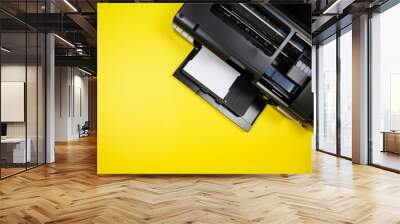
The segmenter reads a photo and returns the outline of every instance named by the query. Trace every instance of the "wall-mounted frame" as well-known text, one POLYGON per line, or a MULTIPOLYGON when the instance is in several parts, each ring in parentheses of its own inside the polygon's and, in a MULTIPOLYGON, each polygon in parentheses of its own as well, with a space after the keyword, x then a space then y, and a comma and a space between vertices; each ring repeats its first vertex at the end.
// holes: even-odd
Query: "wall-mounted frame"
POLYGON ((25 102, 25 97, 26 87, 25 82, 11 81, 2 81, 0 89, 1 89, 1 98, 0 100, 1 104, 0 108, 8 108, 1 110, 1 123, 8 122, 25 122, 24 110, 25 102))

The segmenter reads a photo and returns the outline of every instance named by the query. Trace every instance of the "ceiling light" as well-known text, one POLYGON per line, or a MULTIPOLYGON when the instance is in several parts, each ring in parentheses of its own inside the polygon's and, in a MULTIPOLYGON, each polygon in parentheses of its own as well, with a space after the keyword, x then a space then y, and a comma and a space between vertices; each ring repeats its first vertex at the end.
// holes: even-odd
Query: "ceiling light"
POLYGON ((90 76, 94 75, 93 74, 85 70, 78 67, 78 70, 84 73, 85 74, 89 75, 90 76))
POLYGON ((73 48, 75 48, 75 45, 65 39, 60 36, 56 34, 53 35, 58 38, 58 39, 62 41, 66 44, 73 48))
POLYGON ((340 1, 341 0, 337 0, 325 10, 324 11, 322 14, 326 14, 330 12, 331 10, 332 9, 337 6, 337 5, 340 1))
POLYGON ((83 49, 79 48, 77 48, 76 51, 78 55, 83 55, 84 54, 83 49))
POLYGON ((339 14, 343 13, 343 9, 344 9, 354 2, 354 0, 337 0, 325 10, 324 11, 322 14, 326 15, 327 14, 339 14))
POLYGON ((68 5, 74 12, 78 12, 78 11, 68 0, 64 0, 64 3, 68 5))
POLYGON ((9 53, 12 51, 6 48, 2 47, 1 48, 0 47, 1 51, 8 53, 9 53))

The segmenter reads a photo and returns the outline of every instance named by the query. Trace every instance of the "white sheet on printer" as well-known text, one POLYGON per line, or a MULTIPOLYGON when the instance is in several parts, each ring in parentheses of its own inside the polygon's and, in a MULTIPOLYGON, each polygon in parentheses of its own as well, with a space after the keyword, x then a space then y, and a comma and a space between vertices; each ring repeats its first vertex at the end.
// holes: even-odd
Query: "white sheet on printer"
POLYGON ((218 96, 223 99, 228 93, 230 88, 238 77, 240 76, 240 73, 238 72, 228 64, 206 48, 202 47, 195 57, 190 61, 186 64, 183 70, 189 74, 195 79, 217 95, 218 96))

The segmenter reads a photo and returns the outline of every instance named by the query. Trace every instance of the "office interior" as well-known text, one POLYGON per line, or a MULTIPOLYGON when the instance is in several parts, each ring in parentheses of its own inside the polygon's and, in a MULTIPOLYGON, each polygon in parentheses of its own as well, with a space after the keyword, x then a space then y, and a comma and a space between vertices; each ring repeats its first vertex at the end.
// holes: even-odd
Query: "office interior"
MULTIPOLYGON (((70 143, 84 141, 88 138, 96 139, 97 125, 97 115, 96 6, 96 2, 132 2, 134 1, 52 0, 4 0, 0 2, 1 88, 1 115, 0 178, 3 185, 20 176, 30 177, 31 172, 24 172, 36 168, 57 165, 57 150, 61 150, 70 143)), ((299 2, 311 5, 313 17, 312 23, 313 77, 314 94, 313 155, 317 158, 327 155, 335 160, 320 169, 336 169, 337 165, 349 160, 353 165, 347 166, 351 173, 361 165, 374 168, 367 173, 380 173, 388 171, 392 176, 400 172, 400 67, 398 59, 400 32, 395 28, 400 20, 400 2, 393 0, 304 0, 299 2)), ((79 153, 79 148, 70 147, 67 152, 62 151, 63 156, 67 153, 79 153)), ((314 172, 320 173, 318 166, 314 172)), ((342 175, 336 173, 330 175, 342 175)))
POLYGON ((73 20, 86 22, 87 27, 92 22, 94 26, 89 28, 95 29, 95 2, 84 2, 75 7, 60 1, 8 1, 0 2, 1 74, 1 115, 0 178, 3 179, 47 163, 55 162, 54 144, 78 139, 91 133, 96 133, 96 42, 94 37, 95 33, 88 34, 73 20), (61 11, 75 13, 78 7, 87 13, 86 18, 81 15, 61 15, 61 11), (50 19, 39 16, 49 14, 58 15, 50 19))
POLYGON ((398 151, 399 121, 398 115, 399 111, 399 103, 397 99, 399 94, 398 84, 398 77, 399 69, 396 62, 395 56, 399 46, 395 41, 400 34, 392 28, 399 19, 400 6, 390 1, 379 6, 374 10, 370 10, 365 18, 361 17, 366 21, 357 21, 355 30, 353 18, 352 22, 348 15, 338 19, 341 23, 338 30, 321 32, 319 37, 314 39, 316 60, 317 88, 317 102, 316 107, 318 119, 316 129, 316 149, 337 156, 363 164, 367 164, 399 172, 400 159, 398 151), (355 142, 354 135, 358 128, 362 128, 361 133, 357 138, 362 138, 365 145, 359 148, 351 146, 355 142), (354 75, 360 67, 354 67, 355 62, 363 63, 364 75, 358 77, 354 75), (362 99, 356 97, 358 88, 362 89, 364 95, 362 99), (352 127, 352 121, 363 122, 362 126, 352 127), (354 106, 362 106, 362 111, 351 111, 354 106), (363 61, 356 61, 360 55, 364 55, 363 61), (360 34, 364 36, 365 40, 357 40, 360 34), (360 151, 364 154, 360 159, 360 151), (356 98, 357 102, 351 102, 356 98))

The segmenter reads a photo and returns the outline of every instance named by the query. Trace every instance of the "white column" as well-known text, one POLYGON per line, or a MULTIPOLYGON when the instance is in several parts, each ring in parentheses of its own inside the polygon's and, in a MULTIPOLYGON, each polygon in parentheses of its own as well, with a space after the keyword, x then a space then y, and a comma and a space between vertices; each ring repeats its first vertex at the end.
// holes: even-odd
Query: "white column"
POLYGON ((46 112, 47 117, 46 118, 46 146, 47 144, 46 153, 46 163, 51 163, 55 161, 55 147, 54 143, 55 127, 55 51, 54 34, 47 34, 46 41, 47 48, 46 57, 47 62, 46 73, 46 101, 47 105, 46 112))
POLYGON ((353 97, 352 102, 352 159, 354 163, 361 164, 368 164, 368 15, 364 14, 357 18, 353 19, 352 30, 352 48, 353 52, 352 59, 353 66, 352 67, 353 71, 352 84, 352 93, 353 97))
POLYGON ((71 91, 72 87, 72 68, 70 67, 60 66, 55 68, 55 129, 55 141, 67 141, 71 140, 70 131, 71 133, 71 113, 72 95, 71 91))
MULTIPOLYGON (((55 43, 54 34, 50 33, 46 35, 46 163, 51 163, 55 162, 55 146, 54 142, 55 130, 55 43)), ((54 12, 54 6, 51 1, 46 1, 46 12, 54 12)))

